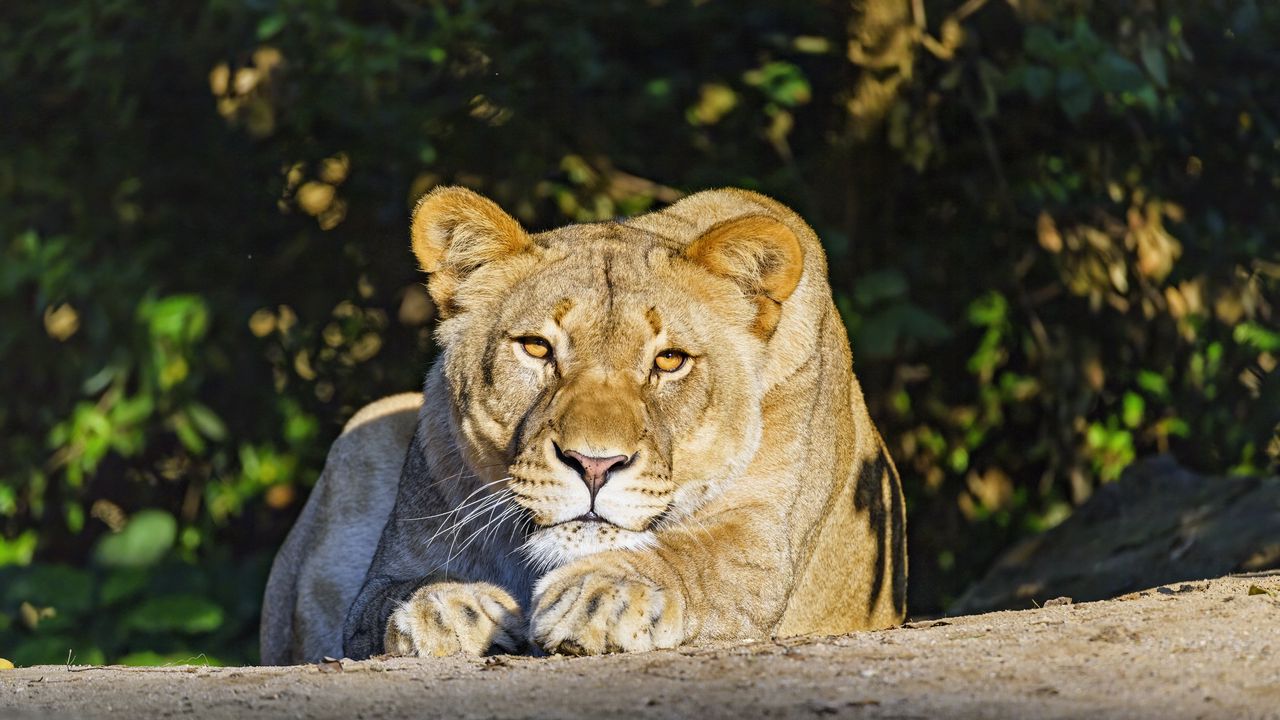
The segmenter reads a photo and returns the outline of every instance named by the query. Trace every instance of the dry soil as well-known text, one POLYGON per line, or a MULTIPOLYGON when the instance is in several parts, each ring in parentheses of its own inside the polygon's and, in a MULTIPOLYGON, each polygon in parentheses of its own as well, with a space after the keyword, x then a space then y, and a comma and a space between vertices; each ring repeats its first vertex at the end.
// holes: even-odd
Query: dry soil
POLYGON ((1280 718, 1280 575, 1268 573, 1165 586, 1107 601, 1082 604, 1053 601, 1044 608, 916 622, 888 631, 593 658, 390 659, 281 668, 220 668, 193 666, 150 668, 47 666, 0 671, 0 718, 278 717, 283 718, 518 717, 522 718, 607 717, 719 718, 832 716, 879 718, 987 717, 1280 718))

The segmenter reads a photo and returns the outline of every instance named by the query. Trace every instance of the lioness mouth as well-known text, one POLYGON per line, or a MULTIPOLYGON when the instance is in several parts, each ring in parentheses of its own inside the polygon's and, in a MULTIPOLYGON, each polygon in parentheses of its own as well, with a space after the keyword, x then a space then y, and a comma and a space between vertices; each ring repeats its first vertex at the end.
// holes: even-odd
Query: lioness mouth
POLYGON ((593 509, 587 512, 575 517, 546 526, 548 529, 576 522, 578 523, 617 527, 621 527, 599 515, 593 509))

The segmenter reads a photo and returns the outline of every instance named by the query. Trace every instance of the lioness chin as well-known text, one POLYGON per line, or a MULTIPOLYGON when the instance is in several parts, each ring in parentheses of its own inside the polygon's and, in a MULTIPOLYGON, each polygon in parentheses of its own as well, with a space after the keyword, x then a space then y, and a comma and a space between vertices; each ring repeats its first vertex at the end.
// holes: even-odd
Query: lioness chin
POLYGON ((664 210, 625 221, 582 224, 531 235, 494 203, 464 188, 442 188, 425 196, 412 215, 412 244, 440 318, 436 336, 442 351, 427 375, 423 396, 390 398, 361 411, 335 443, 320 482, 274 564, 263 608, 262 647, 264 663, 314 661, 323 656, 478 654, 529 649, 586 654, 673 647, 689 643, 881 628, 903 620, 906 576, 904 506, 896 472, 870 419, 852 370, 847 335, 832 301, 821 243, 797 214, 765 196, 738 190, 702 191, 664 210))

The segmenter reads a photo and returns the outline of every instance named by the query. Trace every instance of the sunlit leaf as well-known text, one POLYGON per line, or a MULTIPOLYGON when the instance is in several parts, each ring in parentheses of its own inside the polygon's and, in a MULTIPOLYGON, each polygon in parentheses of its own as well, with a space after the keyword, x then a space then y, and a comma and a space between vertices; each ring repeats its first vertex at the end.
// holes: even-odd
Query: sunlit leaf
POLYGON ((152 509, 138 512, 131 516, 127 524, 121 532, 104 536, 99 542, 95 550, 95 558, 104 565, 110 567, 144 567, 154 564, 172 547, 176 538, 177 524, 173 516, 166 512, 152 509))
POLYGON ((771 101, 786 106, 795 106, 807 103, 811 98, 811 91, 808 79, 799 67, 791 63, 774 61, 767 63, 761 67, 744 73, 743 78, 747 84, 760 88, 771 101))
POLYGON ((287 16, 283 13, 276 13, 267 16, 260 20, 257 27, 257 36, 259 40, 266 40, 270 39, 279 33, 283 28, 287 21, 287 16))
POLYGON ((1008 313, 1008 303, 1004 296, 994 290, 971 301, 968 307, 968 318, 971 323, 978 326, 991 326, 1005 321, 1008 313))
POLYGON ((225 425, 219 417, 205 405, 194 402, 186 407, 188 416, 197 429, 207 438, 216 442, 223 440, 227 437, 227 430, 225 425))
POLYGON ((1280 332, 1263 326, 1262 324, 1251 321, 1239 323, 1233 330, 1233 338, 1236 342, 1248 345, 1260 352, 1275 352, 1280 351, 1280 332))
POLYGON ((1131 428, 1137 428, 1142 422, 1145 411, 1145 402, 1141 396, 1135 393, 1129 392, 1124 395, 1123 400, 1122 418, 1125 425, 1131 428))

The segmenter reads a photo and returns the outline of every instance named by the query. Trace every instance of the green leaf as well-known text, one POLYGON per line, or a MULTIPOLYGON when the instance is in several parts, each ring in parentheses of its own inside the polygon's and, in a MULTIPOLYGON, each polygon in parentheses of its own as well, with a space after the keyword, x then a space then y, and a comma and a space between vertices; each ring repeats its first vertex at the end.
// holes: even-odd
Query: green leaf
POLYGON ((116 425, 131 426, 142 422, 150 416, 155 406, 150 395, 139 395, 132 398, 123 399, 112 406, 110 414, 111 419, 116 425))
POLYGON ((905 336, 915 339, 927 344, 934 344, 945 340, 951 337, 951 332, 947 325, 934 315, 914 304, 908 303, 897 307, 899 322, 905 336))
POLYGON ((98 562, 109 567, 144 567, 156 563, 173 546, 177 532, 177 523, 171 514, 160 510, 150 509, 135 513, 120 532, 103 537, 99 542, 95 551, 95 557, 98 562))
POLYGON ((171 419, 173 429, 179 440, 188 450, 195 454, 203 454, 205 447, 204 439, 196 429, 190 418, 184 413, 177 413, 171 419))
POLYGON ((1008 303, 1004 296, 996 291, 991 291, 970 302, 967 312, 969 321, 974 325, 981 327, 991 326, 1006 322, 1008 310, 1008 303))
POLYGON ((216 442, 223 440, 227 437, 227 430, 225 425, 219 417, 210 409, 206 406, 197 402, 192 402, 186 408, 187 414, 194 426, 207 438, 216 442))
POLYGON ((1170 392, 1166 379, 1159 374, 1149 370, 1140 370, 1137 375, 1137 382, 1139 387, 1159 399, 1165 400, 1169 398, 1170 392))
POLYGON ((13 608, 26 601, 37 607, 53 607, 63 616, 75 617, 87 611, 92 605, 92 582, 88 573, 79 569, 62 565, 34 565, 28 568, 12 569, 7 573, 0 575, 0 608, 13 608))
POLYGON ((1141 69, 1133 62, 1113 51, 1107 50, 1092 67, 1092 69, 1101 90, 1112 92, 1136 92, 1147 86, 1147 80, 1141 69))
POLYGON ((1092 107, 1095 96, 1095 92, 1088 79, 1081 71, 1073 69, 1068 69, 1059 73, 1057 80, 1057 90, 1059 105, 1067 116, 1074 121, 1089 111, 1092 107))
POLYGON ((283 28, 287 21, 286 15, 282 13, 276 13, 265 17, 258 23, 257 30, 257 36, 259 40, 267 40, 278 34, 283 28))
POLYGON ((892 356, 896 347, 899 334, 899 326, 895 319, 887 313, 878 313, 868 317, 859 325, 852 339, 853 351, 858 358, 884 358, 892 356))
POLYGON ((1144 66, 1156 84, 1162 89, 1168 87, 1168 76, 1166 62, 1163 51, 1150 33, 1142 33, 1140 40, 1140 55, 1144 66))
POLYGON ((769 62, 760 68, 748 71, 743 74, 743 79, 747 84, 760 88, 769 99, 783 106, 791 107, 808 103, 812 95, 809 81, 800 68, 793 64, 785 62, 769 62))
POLYGON ((1036 65, 1028 65, 1023 71, 1021 76, 1022 86, 1032 100, 1038 101, 1044 99, 1053 90, 1054 78, 1053 72, 1047 68, 1036 65))
POLYGON ((38 539, 37 534, 34 529, 27 529, 12 540, 0 536, 0 568, 13 565, 24 566, 30 564, 34 554, 38 539))
POLYGON ((220 627, 225 616, 221 607, 206 598, 188 594, 175 594, 149 598, 125 616, 124 625, 128 628, 145 632, 179 632, 189 634, 210 632, 220 627))
POLYGON ((1239 324, 1233 329, 1233 339, 1238 343, 1248 345, 1259 352, 1273 352, 1280 351, 1280 332, 1274 331, 1257 322, 1247 321, 1239 324))
POLYGON ((1049 27, 1042 25, 1034 25, 1029 27, 1023 37, 1023 46, 1025 51, 1034 58, 1053 64, 1059 60, 1063 52, 1061 45, 1053 32, 1049 27))
POLYGON ((112 569, 101 584, 99 591, 100 602, 105 605, 110 605, 139 595, 146 586, 149 576, 147 571, 142 568, 121 567, 112 569))
POLYGON ((81 387, 83 393, 87 395, 96 395, 105 389, 118 375, 118 369, 113 365, 108 364, 96 373, 85 380, 81 387))
POLYGON ((1165 430, 1170 435, 1184 438, 1190 436, 1190 428, 1188 423, 1184 420, 1180 418, 1170 418, 1165 421, 1165 430))
POLYGON ((1085 57, 1091 57, 1102 51, 1105 46, 1103 42, 1092 29, 1084 15, 1079 15, 1076 20, 1071 41, 1078 55, 1085 57))
POLYGON ((197 295, 183 294, 168 296, 158 300, 148 299, 139 304, 138 315, 146 321, 154 338, 179 343, 189 343, 201 339, 207 330, 208 310, 204 299, 197 295))
POLYGON ((861 277, 854 282, 853 298, 858 305, 865 308, 873 305, 881 301, 900 298, 906 296, 908 287, 906 279, 902 273, 897 270, 890 269, 870 273, 861 277))
POLYGON ((17 665, 22 666, 57 664, 61 665, 70 662, 74 664, 105 664, 105 656, 101 649, 87 644, 82 640, 64 635, 38 634, 14 645, 8 657, 17 665))
POLYGON ((1137 428, 1141 423, 1145 413, 1145 402, 1141 396, 1132 392, 1127 392, 1124 396, 1122 403, 1122 419, 1125 425, 1131 428, 1137 428))

